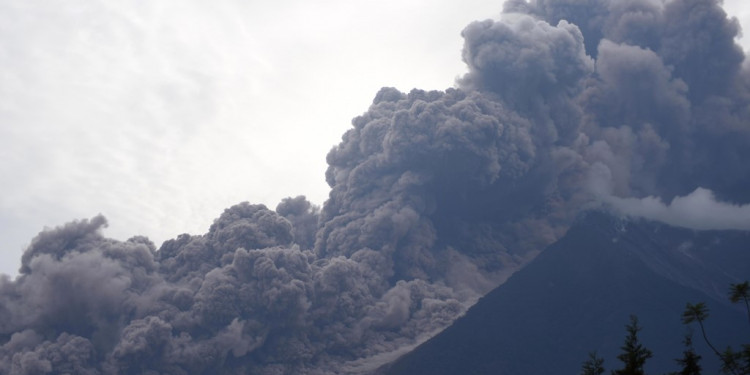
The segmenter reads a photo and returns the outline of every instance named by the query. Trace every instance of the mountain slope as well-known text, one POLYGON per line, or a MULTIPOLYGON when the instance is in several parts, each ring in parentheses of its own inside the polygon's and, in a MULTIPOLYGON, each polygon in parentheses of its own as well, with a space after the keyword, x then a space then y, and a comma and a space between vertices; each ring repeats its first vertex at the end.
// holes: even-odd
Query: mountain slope
MULTIPOLYGON (((686 302, 706 301, 712 311, 706 328, 718 346, 745 341, 750 335, 750 328, 741 310, 724 302, 728 283, 750 277, 750 235, 742 232, 690 231, 647 222, 625 222, 600 213, 589 213, 530 264, 482 299, 451 327, 395 362, 385 373, 390 375, 411 374, 472 374, 545 375, 577 374, 589 351, 596 350, 606 359, 605 365, 609 370, 619 365, 615 358, 625 333, 624 327, 630 314, 637 314, 644 328, 641 337, 645 345, 654 351, 654 356, 646 365, 652 374, 675 370, 674 359, 682 350, 681 340, 686 328, 679 321, 686 302)), ((706 370, 714 371, 717 365, 700 338, 696 337, 696 348, 704 357, 706 370)))

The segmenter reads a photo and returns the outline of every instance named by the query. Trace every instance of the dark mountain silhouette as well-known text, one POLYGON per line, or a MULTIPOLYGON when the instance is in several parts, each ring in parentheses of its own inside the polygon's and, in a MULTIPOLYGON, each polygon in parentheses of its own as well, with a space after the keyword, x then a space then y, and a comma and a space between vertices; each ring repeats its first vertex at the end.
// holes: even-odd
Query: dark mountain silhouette
MULTIPOLYGON (((653 222, 621 220, 598 212, 584 214, 561 240, 550 246, 529 265, 515 274, 505 283, 484 297, 453 325, 381 371, 387 375, 452 374, 554 375, 577 374, 589 351, 595 350, 605 358, 606 369, 618 368, 616 357, 625 334, 624 326, 630 314, 636 314, 644 328, 640 335, 644 344, 654 352, 654 357, 647 362, 646 369, 655 374, 676 370, 675 361, 682 349, 681 341, 687 328, 681 324, 680 316, 687 302, 706 301, 711 310, 706 326, 710 338, 719 348, 748 341, 750 330, 742 310, 728 302, 726 296, 729 284, 750 276, 750 233, 737 231, 696 231, 671 227, 653 222)), ((696 331, 696 348, 704 357, 704 368, 709 373, 718 370, 718 364, 696 331)))

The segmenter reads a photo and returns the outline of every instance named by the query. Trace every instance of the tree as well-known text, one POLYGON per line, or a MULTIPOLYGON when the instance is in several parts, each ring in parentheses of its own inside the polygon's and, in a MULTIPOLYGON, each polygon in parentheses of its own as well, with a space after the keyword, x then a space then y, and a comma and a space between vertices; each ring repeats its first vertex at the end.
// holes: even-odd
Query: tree
POLYGON ((723 353, 722 371, 726 373, 732 372, 733 374, 746 375, 750 374, 750 345, 745 344, 741 351, 735 351, 729 346, 723 353))
POLYGON ((699 324, 704 340, 722 362, 722 368, 723 372, 738 375, 743 375, 748 373, 741 369, 739 362, 743 359, 743 355, 741 351, 738 355, 729 348, 723 353, 719 352, 708 339, 705 330, 703 322, 708 318, 708 309, 705 303, 700 302, 695 304, 688 303, 682 317, 684 324, 689 324, 696 321, 699 324))
POLYGON ((708 339, 703 322, 709 317, 708 308, 704 302, 700 302, 695 304, 687 303, 684 311, 682 317, 683 324, 689 324, 693 322, 697 322, 701 330, 704 340, 707 344, 720 359, 724 359, 722 355, 713 345, 708 339))
POLYGON ((582 366, 581 375, 602 375, 605 371, 604 366, 603 368, 604 359, 598 356, 596 352, 589 352, 589 359, 584 362, 582 366))
MULTIPOLYGON (((740 352, 734 351, 729 347, 723 354, 724 356, 724 363, 723 368, 724 372, 733 371, 740 374, 750 374, 750 345, 744 344, 740 352)), ((745 304, 749 322, 750 322, 750 282, 744 281, 743 283, 731 284, 730 287, 730 294, 729 298, 732 303, 737 303, 743 300, 745 304)))
POLYGON ((748 320, 750 321, 750 304, 749 300, 750 290, 750 285, 748 281, 744 282, 730 285, 730 301, 733 303, 737 303, 744 300, 748 316, 748 320))
MULTIPOLYGON (((700 302, 694 304, 688 303, 682 315, 682 322, 687 325, 697 323, 700 327, 702 336, 706 343, 721 361, 721 369, 723 373, 737 375, 750 375, 750 344, 743 344, 738 352, 730 347, 720 353, 708 339, 704 324, 709 315, 709 311, 705 303, 700 302)), ((623 369, 612 371, 611 375, 644 375, 643 367, 647 359, 652 358, 652 352, 639 342, 637 334, 641 329, 636 316, 631 315, 630 323, 626 325, 627 335, 624 343, 621 348, 622 352, 617 358, 623 362, 623 369)), ((682 357, 675 360, 681 367, 681 371, 669 373, 671 375, 700 375, 702 370, 700 363, 702 357, 695 352, 692 339, 692 330, 685 337, 684 341, 685 349, 682 357)), ((750 320, 750 282, 746 281, 742 283, 731 284, 729 298, 732 303, 744 302, 750 320)), ((597 356, 596 352, 590 352, 588 360, 584 362, 582 366, 581 375, 602 375, 604 371, 603 364, 604 360, 597 356)))
POLYGON ((682 358, 676 359, 676 361, 681 367, 681 371, 672 373, 672 375, 700 375, 702 370, 699 362, 702 357, 695 352, 692 343, 692 330, 685 337, 683 341, 685 347, 682 358))
POLYGON ((630 323, 626 325, 627 335, 624 343, 621 348, 622 352, 617 358, 623 363, 623 368, 612 372, 613 375, 645 375, 643 367, 647 359, 652 357, 652 352, 641 344, 638 338, 638 333, 642 328, 639 326, 637 317, 634 315, 630 315, 630 323))

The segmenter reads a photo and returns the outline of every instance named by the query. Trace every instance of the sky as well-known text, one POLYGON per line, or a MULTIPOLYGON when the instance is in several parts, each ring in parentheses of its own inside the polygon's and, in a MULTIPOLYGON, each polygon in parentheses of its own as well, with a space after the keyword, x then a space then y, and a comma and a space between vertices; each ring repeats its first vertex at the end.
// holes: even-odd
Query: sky
MULTIPOLYGON (((329 191, 324 179, 326 154, 341 138, 354 117, 366 111, 379 87, 443 89, 453 86, 455 78, 467 70, 459 57, 462 46, 461 30, 472 21, 498 16, 503 3, 474 0, 408 1, 281 1, 264 3, 229 0, 212 4, 192 0, 128 1, 80 0, 63 2, 0 0, 0 239, 0 273, 15 275, 23 249, 40 230, 102 213, 110 222, 105 235, 122 240, 134 235, 146 235, 158 244, 181 233, 203 233, 224 208, 245 200, 274 207, 283 197, 305 195, 314 203, 322 205, 329 191)), ((750 30, 750 6, 736 0, 724 2, 729 14, 737 16, 746 30, 750 30)), ((748 40, 740 40, 747 52, 750 48, 748 40)))

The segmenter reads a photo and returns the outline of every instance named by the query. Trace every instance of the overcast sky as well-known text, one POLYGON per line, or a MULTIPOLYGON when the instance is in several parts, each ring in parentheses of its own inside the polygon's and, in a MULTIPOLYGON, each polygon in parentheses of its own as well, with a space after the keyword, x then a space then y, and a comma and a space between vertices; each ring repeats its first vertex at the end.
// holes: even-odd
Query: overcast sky
MULTIPOLYGON (((104 234, 121 240, 142 233, 158 244, 181 233, 203 233, 224 208, 241 201, 264 203, 272 208, 284 197, 304 194, 316 204, 322 204, 329 191, 324 179, 326 154, 350 125, 351 118, 364 112, 380 87, 443 89, 453 86, 454 78, 463 73, 460 31, 473 20, 497 17, 503 3, 483 0, 392 1, 388 0, 347 0, 251 2, 238 0, 210 2, 194 0, 113 1, 99 0, 48 1, 0 0, 0 239, 0 273, 16 274, 22 250, 41 229, 103 213, 111 224, 104 234)), ((750 31, 750 6, 735 0, 725 2, 726 7, 750 31)))

